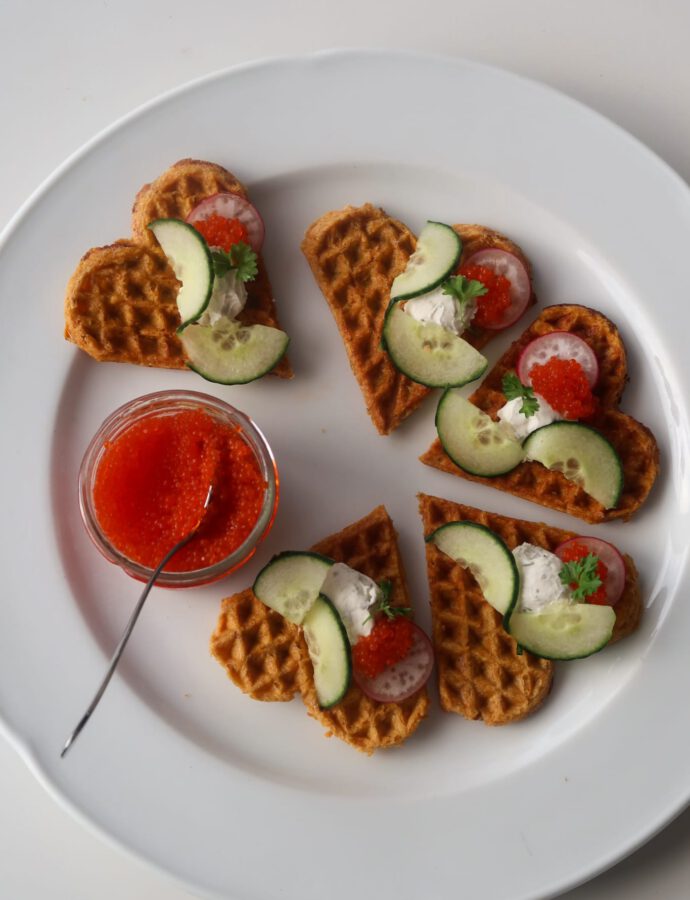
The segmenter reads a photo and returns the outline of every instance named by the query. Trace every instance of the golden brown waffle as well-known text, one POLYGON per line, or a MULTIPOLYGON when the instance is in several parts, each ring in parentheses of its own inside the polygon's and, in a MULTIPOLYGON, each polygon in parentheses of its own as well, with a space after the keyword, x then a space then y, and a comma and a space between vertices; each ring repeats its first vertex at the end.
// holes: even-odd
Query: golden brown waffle
MULTIPOLYGON (((319 709, 313 681, 313 671, 301 630, 261 603, 250 589, 223 600, 219 619, 211 639, 211 651, 235 684, 254 699, 270 701, 288 701, 297 693, 301 693, 309 714, 327 727, 327 736, 335 735, 365 753, 402 743, 414 732, 428 711, 429 699, 425 688, 400 703, 382 703, 369 699, 354 682, 341 702, 329 710, 319 709)), ((366 517, 318 543, 313 550, 345 563, 379 582, 388 578, 392 584, 391 601, 394 605, 411 606, 394 527, 384 507, 380 505, 366 517)))
MULTIPOLYGON (((172 368, 185 368, 185 353, 176 332, 181 320, 175 303, 179 284, 147 223, 158 217, 185 218, 202 198, 220 192, 231 192, 246 197, 246 189, 230 172, 215 164, 187 159, 173 165, 157 179, 140 190, 135 201, 132 216, 133 237, 108 246, 89 250, 81 260, 68 284, 65 301, 65 337, 99 361, 129 362, 141 365, 172 368)), ((259 274, 247 287, 248 296, 245 310, 237 317, 244 325, 261 324, 279 328, 271 286, 263 262, 259 257, 259 274)), ((284 357, 273 371, 281 377, 292 378, 292 369, 284 357)))
POLYGON ((351 367, 363 393, 368 413, 380 434, 387 434, 399 426, 429 393, 429 389, 410 380, 396 369, 380 345, 383 320, 389 301, 392 281, 404 268, 415 247, 415 237, 406 226, 370 204, 358 208, 350 207, 327 213, 312 224, 305 233, 302 249, 316 280, 330 307, 346 347, 351 367))
MULTIPOLYGON (((480 588, 470 571, 456 563, 433 544, 427 542, 426 549, 438 682, 442 708, 470 719, 482 719, 486 724, 497 725, 520 720, 539 707, 550 691, 554 664, 525 652, 518 656, 516 643, 503 629, 501 616, 484 599, 480 588)), ((469 521, 483 525, 498 534, 511 550, 523 542, 531 543, 553 552, 559 544, 578 535, 572 532, 487 512, 420 493, 419 499, 425 537, 442 525, 455 521, 469 521)), ((611 643, 629 634, 638 626, 642 610, 637 571, 631 558, 625 554, 626 584, 623 595, 615 608, 616 621, 611 643)))
MULTIPOLYGON (((302 249, 316 280, 330 307, 346 347, 351 367, 363 393, 368 412, 380 434, 389 434, 427 397, 429 389, 412 381, 397 370, 380 346, 383 323, 393 280, 404 269, 416 243, 415 237, 406 226, 370 204, 357 208, 351 206, 327 213, 312 223, 305 233, 302 249)), ((480 249, 497 247, 517 254, 530 272, 529 263, 519 247, 503 235, 479 225, 454 225, 463 242, 462 262, 480 249)), ((487 329, 473 328, 463 337, 480 350, 496 333, 487 329)))
POLYGON ((609 440, 621 458, 624 480, 623 489, 618 507, 608 510, 562 473, 548 469, 536 462, 523 462, 506 475, 490 478, 470 475, 454 464, 446 454, 438 438, 420 458, 424 463, 468 480, 481 483, 594 523, 616 519, 627 520, 645 501, 658 474, 659 454, 655 438, 649 429, 617 408, 627 379, 627 366, 625 350, 617 329, 605 316, 584 306, 560 305, 546 308, 523 334, 496 363, 477 390, 468 399, 495 419, 497 411, 506 401, 501 386, 503 376, 507 371, 515 369, 521 352, 530 341, 539 336, 554 331, 569 331, 584 339, 594 350, 600 365, 600 378, 595 392, 599 399, 599 412, 588 422, 609 440))

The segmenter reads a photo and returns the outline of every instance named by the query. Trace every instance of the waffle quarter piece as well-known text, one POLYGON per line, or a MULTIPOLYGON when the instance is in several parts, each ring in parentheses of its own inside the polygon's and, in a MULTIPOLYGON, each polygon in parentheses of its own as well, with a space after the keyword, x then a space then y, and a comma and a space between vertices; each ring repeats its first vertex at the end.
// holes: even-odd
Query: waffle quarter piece
POLYGON ((618 454, 623 468, 623 489, 617 508, 607 509, 561 473, 530 461, 523 462, 507 474, 491 478, 471 475, 455 465, 445 452, 438 438, 420 458, 423 463, 468 480, 478 482, 593 523, 630 518, 647 498, 657 476, 659 467, 659 450, 654 436, 648 428, 620 410, 618 406, 628 377, 625 349, 617 328, 608 318, 589 308, 577 305, 548 306, 496 363, 477 390, 469 398, 472 403, 495 419, 497 411, 505 402, 501 384, 504 373, 515 369, 522 350, 535 338, 554 331, 568 331, 585 340, 595 352, 601 370, 595 393, 599 400, 599 411, 588 423, 608 439, 618 454))
MULTIPOLYGON (((93 248, 82 257, 67 286, 65 301, 65 337, 98 361, 126 362, 162 368, 186 368, 185 353, 176 332, 181 322, 176 302, 179 283, 147 224, 159 217, 184 219, 201 200, 215 193, 228 192, 247 197, 246 190, 233 174, 216 164, 186 158, 178 162, 137 193, 132 213, 132 237, 104 247, 93 248)), ((259 324, 279 327, 272 290, 261 255, 258 276, 247 284, 247 305, 237 318, 245 325, 259 324)), ((284 378, 293 377, 290 364, 284 357, 272 372, 284 378)))
MULTIPOLYGON (((442 708, 470 719, 482 719, 486 724, 499 725, 521 720, 539 707, 549 693, 555 663, 534 656, 528 652, 518 655, 516 642, 502 628, 502 617, 485 601, 474 576, 431 543, 426 543, 426 551, 438 682, 442 708)), ((468 521, 483 525, 498 534, 511 550, 526 541, 553 552, 563 542, 577 536, 572 532, 529 521, 510 518, 421 493, 419 503, 425 537, 442 525, 455 521, 468 521)), ((611 642, 626 636, 637 628, 643 611, 638 576, 633 560, 625 554, 626 582, 624 592, 615 608, 616 622, 611 642)))
MULTIPOLYGON (((388 434, 400 425, 428 395, 430 389, 412 381, 397 370, 380 346, 384 317, 389 304, 391 286, 394 279, 403 270, 416 245, 416 238, 405 225, 371 204, 360 207, 348 207, 327 213, 312 223, 305 233, 302 249, 318 285, 331 309, 347 351, 351 367, 360 386, 368 413, 380 434, 388 434)), ((455 229, 463 241, 463 251, 460 262, 482 249, 494 247, 516 253, 530 272, 530 266, 520 248, 502 234, 477 225, 455 225, 455 229)), ((465 339, 479 350, 495 334, 486 329, 476 328, 463 335, 465 339)))
MULTIPOLYGON (((428 711, 429 700, 426 687, 402 702, 377 702, 366 696, 353 681, 345 697, 335 706, 326 710, 319 709, 314 684, 312 666, 301 630, 258 600, 250 589, 223 600, 217 626, 211 638, 211 652, 237 686, 254 699, 268 701, 286 701, 301 693, 309 715, 325 726, 327 736, 336 736, 367 754, 402 743, 414 732, 428 711)), ((410 606, 405 576, 393 524, 384 507, 380 505, 367 516, 315 545, 312 550, 349 565, 378 582, 387 579, 392 583, 391 602, 395 605, 410 606)))

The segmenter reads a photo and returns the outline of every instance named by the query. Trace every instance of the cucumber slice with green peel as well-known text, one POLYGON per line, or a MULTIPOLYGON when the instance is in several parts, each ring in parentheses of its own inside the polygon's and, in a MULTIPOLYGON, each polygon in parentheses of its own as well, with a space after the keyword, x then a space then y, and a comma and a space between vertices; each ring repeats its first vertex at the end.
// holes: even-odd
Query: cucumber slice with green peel
POLYGON ((335 607, 327 597, 320 594, 303 620, 303 631, 314 672, 314 680, 319 706, 324 709, 330 708, 341 700, 350 686, 352 673, 351 648, 344 625, 335 607))
POLYGON ((477 523, 465 521, 458 521, 444 524, 425 539, 429 542, 434 543, 441 551, 453 559, 460 565, 469 569, 477 581, 487 602, 500 613, 505 616, 513 609, 518 598, 520 585, 519 572, 513 555, 501 538, 487 527, 477 523))
POLYGON ((603 648, 610 641, 617 616, 612 607, 583 603, 557 602, 538 612, 514 612, 508 619, 506 628, 521 647, 542 658, 564 660, 577 659, 589 656, 603 648))
POLYGON ((256 577, 253 587, 253 591, 257 598, 295 624, 301 624, 318 597, 327 574, 334 561, 320 554, 310 552, 286 551, 273 557, 256 577))
POLYGON ((623 486, 623 470, 621 461, 615 449, 605 437, 589 426, 576 422, 559 421, 538 429, 528 436, 523 445, 526 458, 540 463, 549 469, 560 472, 567 478, 573 481, 607 509, 615 508, 619 501, 623 486))
POLYGON ((223 384, 244 384, 259 378, 271 371, 285 354, 289 343, 289 335, 278 329, 261 325, 242 325, 237 320, 221 319, 212 326, 208 325, 190 324, 178 333, 187 357, 187 365, 208 381, 223 384))
POLYGON ((428 221, 422 230, 417 240, 416 249, 410 257, 405 270, 394 279, 391 289, 391 300, 408 299, 429 292, 442 283, 455 269, 462 251, 462 243, 456 232, 448 225, 438 222, 428 221))
POLYGON ((448 389, 439 400, 435 421, 439 439, 445 451, 452 461, 469 474, 486 477, 494 477, 512 471, 524 458, 523 446, 499 424, 495 422, 485 413, 476 407, 454 389, 448 389))
POLYGON ((434 323, 422 323, 404 311, 399 303, 392 303, 385 317, 382 335, 384 346, 396 368, 412 380, 430 387, 457 387, 479 378, 486 370, 488 363, 486 358, 467 342, 453 332, 434 323))
POLYGON ((212 293, 214 278, 214 271, 211 254, 207 244, 202 235, 191 225, 176 219, 156 219, 147 226, 154 234, 165 254, 182 286, 177 294, 177 303, 183 326, 198 319, 209 304, 212 293))

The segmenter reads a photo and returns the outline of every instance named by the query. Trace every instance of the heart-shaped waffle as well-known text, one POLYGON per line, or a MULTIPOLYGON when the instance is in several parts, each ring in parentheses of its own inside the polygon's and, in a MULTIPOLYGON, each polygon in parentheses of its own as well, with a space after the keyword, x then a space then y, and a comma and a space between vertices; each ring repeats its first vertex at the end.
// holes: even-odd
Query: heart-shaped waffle
MULTIPOLYGON (((343 699, 330 709, 321 709, 316 698, 312 666, 301 630, 257 599, 251 588, 223 600, 220 615, 210 643, 212 653, 235 684, 254 699, 268 701, 289 701, 297 693, 301 693, 309 714, 327 727, 327 735, 338 737, 365 753, 402 743, 414 732, 428 711, 429 697, 425 687, 401 702, 378 702, 365 695, 354 681, 343 699)), ((391 584, 391 604, 398 606, 411 606, 394 526, 384 507, 380 505, 367 516, 315 545, 312 549, 339 562, 344 562, 378 582, 389 580, 391 584)))
MULTIPOLYGON (((378 431, 385 435, 394 430, 429 395, 430 389, 409 379, 397 369, 381 346, 381 334, 393 279, 403 270, 416 245, 416 238, 404 224, 369 203, 357 208, 350 206, 326 213, 310 225, 305 234, 302 249, 317 282, 331 309, 347 351, 351 367, 360 386, 368 412, 378 431)), ((479 225, 454 225, 464 244, 460 264, 480 250, 494 248, 505 250, 519 257, 529 273, 530 264, 518 246, 503 235, 479 225)), ((484 346, 497 332, 475 327, 462 336, 478 349, 484 346)))
POLYGON ((523 334, 503 355, 469 399, 472 403, 495 419, 497 411, 506 401, 501 387, 504 374, 515 369, 522 350, 535 338, 554 331, 568 331, 585 340, 596 355, 601 370, 595 393, 599 401, 598 413, 587 422, 610 441, 620 458, 623 470, 623 488, 617 508, 607 509, 562 473, 530 461, 523 462, 507 474, 491 478, 471 475, 458 467, 446 454, 438 437, 420 459, 424 463, 468 480, 481 483, 594 523, 618 519, 627 520, 645 501, 658 474, 659 454, 655 437, 648 428, 617 408, 627 380, 627 363, 625 349, 618 330, 610 320, 594 310, 578 305, 559 305, 546 308, 523 334))
MULTIPOLYGON (((526 652, 519 654, 514 640, 503 628, 501 615, 485 601, 479 585, 469 569, 458 564, 429 541, 426 550, 437 674, 442 708, 470 719, 482 719, 486 724, 497 725, 518 721, 537 709, 549 693, 555 664, 526 652)), ((491 513, 420 493, 419 502, 425 537, 451 521, 468 521, 485 526, 497 534, 511 550, 525 541, 552 552, 563 542, 577 536, 572 532, 537 523, 491 513)), ((625 554, 626 582, 622 596, 615 607, 616 621, 611 643, 635 631, 639 623, 642 607, 637 571, 631 558, 625 554)))
MULTIPOLYGON (((90 249, 82 258, 68 283, 65 300, 65 337, 97 360, 132 363, 163 368, 184 368, 186 364, 184 349, 176 331, 181 322, 176 302, 179 283, 147 224, 157 218, 185 218, 202 199, 220 192, 234 193, 246 198, 246 190, 233 174, 216 164, 189 159, 177 162, 151 183, 144 186, 137 195, 132 212, 132 237, 107 246, 90 249)), ((279 328, 271 286, 261 255, 257 277, 247 284, 247 305, 237 318, 245 325, 261 324, 279 328)), ((292 369, 284 357, 273 371, 283 378, 292 378, 292 369)))

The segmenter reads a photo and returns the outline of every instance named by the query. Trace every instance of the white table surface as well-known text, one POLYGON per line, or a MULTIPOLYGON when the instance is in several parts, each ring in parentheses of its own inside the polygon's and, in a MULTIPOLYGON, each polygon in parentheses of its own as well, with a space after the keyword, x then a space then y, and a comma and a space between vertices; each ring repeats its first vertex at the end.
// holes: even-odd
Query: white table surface
MULTIPOLYGON (((486 0, 480 3, 457 0, 350 0, 346 3, 308 0, 292 3, 279 0, 194 0, 191 4, 159 0, 69 0, 48 5, 17 0, 2 0, 0 7, 0 182, 0 226, 62 160, 105 126, 147 100, 191 79, 247 60, 346 46, 406 48, 469 57, 539 79, 590 105, 640 138, 690 181, 690 66, 687 61, 687 40, 690 33, 690 5, 679 0, 634 3, 624 0, 486 0)), ((138 900, 180 900, 192 896, 173 882, 108 846, 65 813, 38 785, 14 751, 0 740, 0 897, 16 900, 138 900)), ((690 814, 688 810, 644 847, 606 873, 567 894, 568 900, 645 900, 649 897, 680 898, 690 897, 690 814)))

